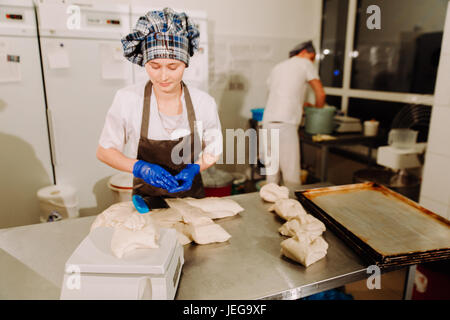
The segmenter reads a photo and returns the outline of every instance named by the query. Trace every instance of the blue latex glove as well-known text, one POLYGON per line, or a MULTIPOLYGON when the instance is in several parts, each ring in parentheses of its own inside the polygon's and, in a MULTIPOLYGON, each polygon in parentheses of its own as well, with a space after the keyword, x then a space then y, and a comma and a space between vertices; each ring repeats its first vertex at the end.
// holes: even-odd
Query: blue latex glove
POLYGON ((169 189, 169 192, 174 193, 182 191, 186 191, 190 189, 192 186, 193 180, 196 175, 200 172, 200 166, 197 164, 187 164, 187 166, 174 177, 177 180, 182 182, 180 186, 172 189, 169 189))
POLYGON ((149 163, 143 160, 139 160, 134 164, 133 169, 133 175, 138 178, 143 179, 147 183, 158 188, 162 188, 167 190, 172 189, 178 187, 178 183, 174 177, 168 172, 163 168, 158 165, 149 163))

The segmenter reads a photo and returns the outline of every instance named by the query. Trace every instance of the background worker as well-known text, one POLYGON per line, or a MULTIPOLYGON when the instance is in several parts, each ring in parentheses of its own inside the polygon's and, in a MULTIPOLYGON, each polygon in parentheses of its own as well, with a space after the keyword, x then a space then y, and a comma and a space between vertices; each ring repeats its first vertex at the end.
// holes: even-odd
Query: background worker
POLYGON ((269 137, 267 145, 268 160, 272 163, 279 163, 279 168, 275 174, 271 174, 266 177, 267 183, 275 183, 280 184, 280 177, 286 186, 301 184, 300 175, 300 151, 298 130, 302 117, 306 89, 309 83, 314 92, 315 98, 315 107, 322 108, 325 104, 325 93, 317 72, 313 64, 316 56, 316 52, 311 40, 298 45, 289 52, 289 59, 283 61, 279 63, 273 68, 267 81, 269 92, 268 98, 263 117, 263 128, 268 129, 279 129, 279 151, 277 155, 272 145, 269 137), (274 154, 271 153, 273 148, 274 154))

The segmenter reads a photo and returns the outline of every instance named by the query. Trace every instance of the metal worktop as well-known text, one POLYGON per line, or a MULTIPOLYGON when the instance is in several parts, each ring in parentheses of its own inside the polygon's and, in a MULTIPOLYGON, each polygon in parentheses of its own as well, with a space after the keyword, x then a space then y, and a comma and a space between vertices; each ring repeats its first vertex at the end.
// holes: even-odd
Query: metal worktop
POLYGON ((368 165, 370 166, 372 162, 372 149, 375 148, 376 144, 381 138, 381 136, 366 136, 362 133, 333 133, 332 135, 335 139, 330 140, 314 141, 313 139, 313 135, 306 133, 305 128, 300 128, 299 131, 301 154, 303 154, 303 148, 302 144, 305 143, 321 148, 321 158, 320 181, 323 182, 327 181, 328 161, 328 155, 330 147, 336 147, 346 145, 356 145, 360 144, 365 145, 368 149, 367 157, 368 161, 368 165))
MULTIPOLYGON (((280 255, 280 242, 286 238, 277 232, 283 221, 267 210, 270 205, 261 200, 257 192, 230 197, 241 205, 246 210, 235 216, 214 221, 229 232, 232 236, 228 242, 205 245, 188 244, 184 248, 185 261, 175 299, 296 299, 369 277, 366 271, 367 265, 348 247, 329 231, 325 231, 323 235, 329 246, 327 257, 306 268, 280 255)), ((59 299, 65 262, 87 234, 95 216, 76 219, 4 229, 0 231, 0 299, 59 299)))

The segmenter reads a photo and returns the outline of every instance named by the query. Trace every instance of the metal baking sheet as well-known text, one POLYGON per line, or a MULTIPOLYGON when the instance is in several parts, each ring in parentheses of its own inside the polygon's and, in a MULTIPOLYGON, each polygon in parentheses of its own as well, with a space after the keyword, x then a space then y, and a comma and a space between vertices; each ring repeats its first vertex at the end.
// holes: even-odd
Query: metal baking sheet
POLYGON ((364 183, 322 188, 295 192, 296 195, 306 210, 320 219, 335 233, 369 262, 382 266, 407 265, 450 258, 450 222, 445 219, 422 207, 415 202, 383 186, 370 182, 364 183))

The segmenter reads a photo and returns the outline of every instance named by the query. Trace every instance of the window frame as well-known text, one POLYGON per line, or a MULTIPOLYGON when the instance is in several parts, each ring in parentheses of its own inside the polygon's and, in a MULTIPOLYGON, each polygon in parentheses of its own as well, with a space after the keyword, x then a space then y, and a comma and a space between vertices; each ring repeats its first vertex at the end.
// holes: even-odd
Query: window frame
MULTIPOLYGON (((354 40, 358 5, 358 0, 349 0, 347 19, 345 45, 345 51, 343 71, 343 79, 341 88, 333 87, 324 87, 325 93, 341 97, 341 109, 347 116, 349 99, 352 98, 359 98, 375 100, 398 102, 408 104, 412 103, 417 104, 427 105, 431 107, 434 103, 434 94, 420 94, 396 92, 391 92, 372 90, 353 89, 350 87, 351 83, 351 72, 352 72, 354 40)), ((322 0, 322 19, 323 17, 323 12, 324 0, 322 0)), ((319 47, 319 54, 323 49, 319 47)), ((322 38, 321 36, 319 43, 321 45, 322 38)), ((319 67, 321 62, 319 58, 319 67)))

